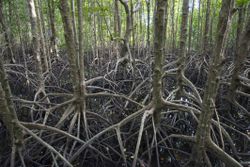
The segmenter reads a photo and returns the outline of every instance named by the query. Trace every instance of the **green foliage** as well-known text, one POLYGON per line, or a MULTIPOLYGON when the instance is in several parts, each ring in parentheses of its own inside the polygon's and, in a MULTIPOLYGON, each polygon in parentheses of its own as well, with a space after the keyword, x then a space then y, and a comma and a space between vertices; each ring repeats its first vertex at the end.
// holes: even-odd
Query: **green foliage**
POLYGON ((250 1, 250 0, 237 0, 236 3, 238 6, 243 6, 249 3, 250 1))
POLYGON ((94 13, 98 13, 102 16, 110 16, 112 15, 111 11, 112 12, 110 8, 110 6, 100 6, 102 7, 96 6, 84 6, 83 9, 83 11, 87 11, 85 12, 87 13, 91 12, 92 14, 94 13))

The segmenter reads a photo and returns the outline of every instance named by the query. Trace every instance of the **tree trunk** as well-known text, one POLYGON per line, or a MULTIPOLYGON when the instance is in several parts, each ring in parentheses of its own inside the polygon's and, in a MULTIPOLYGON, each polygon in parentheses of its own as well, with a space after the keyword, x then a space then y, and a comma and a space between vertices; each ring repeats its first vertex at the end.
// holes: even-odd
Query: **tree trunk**
POLYGON ((82 0, 78 0, 78 24, 79 42, 79 72, 80 70, 79 75, 80 83, 79 87, 80 87, 79 93, 80 103, 80 111, 82 111, 83 115, 85 131, 88 140, 89 137, 88 132, 88 127, 86 113, 86 102, 85 98, 86 90, 85 75, 84 70, 85 72, 84 59, 83 41, 83 21, 82 4, 82 0))
POLYGON ((55 22, 55 4, 54 0, 48 0, 48 8, 49 12, 50 26, 51 31, 50 38, 50 45, 49 49, 51 54, 52 52, 52 55, 56 55, 56 57, 59 57, 58 52, 56 40, 57 35, 56 31, 55 22))
POLYGON ((76 26, 75 11, 75 0, 71 0, 71 4, 70 2, 71 8, 71 16, 72 20, 71 18, 72 25, 71 23, 73 30, 73 35, 76 49, 77 49, 78 43, 77 33, 76 26))
POLYGON ((189 27, 189 31, 188 46, 188 53, 190 53, 192 44, 193 29, 193 16, 194 10, 195 0, 192 0, 192 6, 190 18, 189 27))
POLYGON ((205 25, 203 39, 203 50, 204 54, 203 55, 209 54, 208 53, 209 49, 210 50, 209 40, 209 36, 210 20, 210 12, 211 0, 207 0, 206 12, 205 25))
MULTIPOLYGON (((234 68, 231 81, 230 88, 229 98, 232 102, 235 98, 235 94, 237 89, 240 85, 240 80, 239 76, 241 72, 241 71, 244 67, 245 60, 248 54, 250 47, 250 19, 249 17, 246 23, 245 30, 244 32, 243 29, 243 23, 244 18, 243 15, 245 14, 242 13, 244 9, 243 10, 243 5, 239 12, 238 24, 236 42, 236 52, 234 64, 234 68)), ((250 10, 250 6, 249 4, 248 10, 250 10)))
POLYGON ((43 14, 40 8, 41 8, 41 5, 38 0, 37 2, 35 2, 37 17, 37 23, 39 36, 40 48, 41 57, 41 61, 43 72, 47 72, 48 70, 48 62, 46 44, 44 36, 44 30, 43 25, 44 23, 43 14))
POLYGON ((148 0, 146 1, 147 9, 147 48, 149 52, 150 44, 150 1, 148 0))
POLYGON ((160 116, 162 105, 162 90, 161 92, 162 86, 162 76, 163 58, 163 54, 165 37, 166 33, 165 32, 165 28, 166 22, 165 24, 166 10, 166 6, 167 0, 157 0, 156 3, 155 16, 154 21, 155 19, 154 26, 154 56, 153 75, 153 79, 152 83, 153 89, 153 101, 155 109, 154 110, 154 120, 157 125, 159 124, 160 120, 160 116))
POLYGON ((198 31, 197 29, 197 40, 196 38, 197 42, 196 40, 197 47, 197 49, 198 51, 200 47, 200 43, 201 31, 201 5, 202 1, 200 0, 198 0, 198 5, 199 3, 198 7, 198 11, 197 20, 198 20, 197 27, 198 31))
POLYGON ((180 97, 183 91, 183 80, 184 70, 186 55, 186 50, 187 32, 188 14, 189 4, 189 0, 183 0, 182 9, 182 20, 180 30, 180 36, 179 53, 179 59, 177 64, 178 68, 177 75, 178 89, 177 94, 177 98, 181 98, 180 97))
MULTIPOLYGON (((7 129, 9 134, 9 139, 12 146, 19 148, 21 148, 23 144, 23 135, 22 130, 19 126, 19 122, 14 108, 14 105, 11 99, 11 92, 7 78, 4 70, 2 58, 0 58, 0 106, 1 110, 0 114, 0 118, 3 122, 7 129)), ((11 161, 11 167, 13 166, 14 167, 14 161, 11 161)), ((14 157, 10 158, 12 159, 13 158, 14 160, 14 157)))
POLYGON ((171 28, 172 34, 172 51, 174 51, 176 46, 175 41, 175 23, 174 25, 175 21, 175 2, 176 1, 172 0, 172 7, 171 12, 172 10, 171 15, 171 24, 172 30, 171 28))
POLYGON ((12 47, 13 49, 11 37, 10 27, 7 25, 6 20, 4 16, 3 9, 3 0, 0 0, 0 22, 2 30, 2 32, 4 35, 5 40, 7 49, 8 56, 10 56, 10 59, 12 63, 15 63, 14 55, 13 52, 12 47))
POLYGON ((78 73, 79 72, 78 70, 77 55, 75 43, 74 33, 72 27, 72 20, 70 16, 70 12, 69 5, 67 1, 68 0, 60 0, 60 10, 62 18, 62 20, 64 28, 64 32, 67 50, 70 67, 71 76, 73 87, 74 93, 76 97, 78 97, 79 91, 79 81, 80 81, 78 73))
POLYGON ((120 18, 119 5, 118 0, 114 0, 114 33, 115 35, 114 34, 115 38, 119 37, 117 38, 121 37, 121 23, 120 18))
POLYGON ((128 52, 129 40, 131 33, 132 29, 131 24, 131 14, 129 9, 128 2, 123 2, 125 1, 121 0, 120 1, 124 8, 126 15, 126 26, 125 33, 123 39, 123 41, 120 46, 120 58, 125 59, 127 59, 126 56, 128 52))
MULTIPOLYGON (((211 122, 215 108, 215 102, 218 88, 219 84, 219 78, 221 70, 223 66, 225 46, 226 38, 228 34, 228 28, 231 17, 231 12, 233 5, 233 0, 223 0, 218 23, 217 27, 216 42, 215 47, 213 53, 213 57, 211 61, 209 70, 208 75, 208 79, 207 81, 202 104, 202 111, 200 116, 196 134, 196 144, 193 148, 193 152, 192 156, 194 164, 198 167, 204 166, 207 147, 211 145, 212 141, 210 132, 211 126, 211 122)), ((222 160, 229 166, 241 166, 233 158, 229 159, 222 155, 220 158, 222 160), (227 159, 226 163, 224 158, 227 159)), ((213 147, 212 152, 216 151, 215 147, 213 147)))
POLYGON ((30 19, 31 28, 32 34, 32 39, 33 51, 36 61, 37 65, 38 81, 40 86, 42 86, 44 83, 42 75, 43 71, 41 59, 40 48, 41 47, 39 41, 39 34, 37 22, 37 16, 35 6, 34 0, 27 0, 29 9, 30 19))

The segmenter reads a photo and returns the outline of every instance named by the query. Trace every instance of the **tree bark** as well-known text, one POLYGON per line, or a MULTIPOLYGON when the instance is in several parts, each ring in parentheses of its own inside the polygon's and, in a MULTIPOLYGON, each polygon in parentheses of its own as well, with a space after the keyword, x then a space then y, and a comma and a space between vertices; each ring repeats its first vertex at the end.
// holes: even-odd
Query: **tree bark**
POLYGON ((150 46, 150 1, 148 0, 146 1, 147 11, 147 48, 149 52, 150 46))
POLYGON ((33 52, 36 60, 37 66, 38 80, 40 87, 43 87, 44 83, 42 75, 43 73, 43 69, 41 59, 40 49, 39 34, 38 26, 37 21, 37 16, 35 6, 34 0, 27 0, 28 4, 29 12, 30 16, 30 20, 32 36, 32 42, 33 52))
POLYGON ((48 8, 49 12, 50 26, 51 31, 50 40, 50 52, 58 57, 59 57, 58 52, 56 40, 57 35, 56 31, 55 22, 55 4, 54 0, 48 0, 48 8))
POLYGON ((47 72, 48 70, 48 62, 46 44, 44 34, 44 30, 43 23, 44 25, 43 13, 40 8, 41 8, 41 4, 39 2, 41 1, 35 1, 35 5, 37 16, 37 22, 39 37, 40 49, 41 57, 41 61, 43 72, 47 72))
MULTIPOLYGON (((248 19, 245 26, 245 31, 243 31, 243 21, 244 19, 242 11, 240 11, 244 9, 240 9, 239 14, 238 24, 236 42, 236 52, 234 64, 234 68, 231 81, 230 88, 229 98, 232 102, 235 98, 235 95, 236 91, 240 85, 240 80, 239 76, 241 71, 244 67, 245 60, 248 54, 250 47, 250 18, 248 18, 248 19)), ((250 6, 249 4, 248 10, 250 10, 250 6)))
POLYGON ((210 12, 211 0, 207 0, 206 11, 205 25, 203 39, 203 50, 204 54, 203 55, 209 54, 208 53, 209 49, 210 50, 209 40, 209 36, 210 20, 210 12))
POLYGON ((188 14, 189 13, 188 8, 189 10, 189 0, 183 0, 182 9, 182 20, 180 30, 180 36, 179 53, 179 59, 177 64, 178 68, 177 75, 178 89, 177 94, 177 98, 181 98, 180 97, 183 92, 183 80, 184 70, 186 55, 186 50, 187 32, 188 14))
POLYGON ((71 8, 70 6, 71 10, 71 19, 72 25, 71 23, 73 30, 73 35, 76 48, 77 49, 78 42, 76 26, 75 11, 75 0, 71 0, 70 2, 71 8))
POLYGON ((23 136, 22 129, 18 126, 19 122, 14 108, 14 105, 11 99, 11 91, 9 86, 8 79, 7 79, 3 65, 3 62, 1 57, 0 59, 0 109, 1 107, 0 117, 7 129, 9 134, 9 139, 11 144, 16 146, 18 148, 22 147, 23 143, 23 136))
POLYGON ((193 16, 194 10, 195 0, 192 0, 192 6, 190 18, 189 26, 189 30, 188 45, 188 53, 190 53, 192 44, 193 29, 193 16))
POLYGON ((10 26, 8 29, 8 25, 7 25, 5 17, 3 11, 3 0, 0 0, 0 21, 2 32, 4 35, 5 40, 7 49, 8 56, 10 56, 10 59, 12 63, 15 63, 15 59, 14 58, 12 42, 11 37, 12 36, 10 30, 10 26))
POLYGON ((76 97, 78 97, 79 91, 79 81, 80 81, 78 73, 79 72, 78 70, 77 55, 75 43, 75 39, 73 33, 74 33, 72 27, 72 19, 71 19, 69 11, 70 11, 69 5, 67 0, 60 0, 60 10, 62 18, 63 25, 64 27, 64 33, 66 44, 68 56, 70 67, 71 76, 73 87, 74 93, 76 97))
POLYGON ((120 37, 121 35, 121 25, 120 18, 119 5, 118 0, 114 0, 114 29, 115 37, 120 37))
POLYGON ((82 9, 83 3, 82 5, 82 0, 78 0, 78 24, 79 42, 79 72, 80 70, 79 75, 80 83, 79 87, 80 87, 79 93, 80 103, 80 111, 82 111, 83 115, 85 131, 87 138, 88 139, 89 139, 88 130, 88 126, 86 114, 86 102, 85 98, 86 92, 85 73, 84 74, 85 69, 84 62, 84 58, 83 41, 83 16, 82 9))
POLYGON ((171 12, 172 10, 171 15, 171 25, 172 29, 171 27, 172 35, 172 51, 174 51, 176 47, 175 40, 175 35, 176 37, 175 32, 175 2, 176 1, 172 0, 172 3, 171 12))
POLYGON ((123 6, 126 14, 126 27, 124 36, 122 40, 123 40, 123 41, 120 46, 120 56, 121 58, 125 58, 127 54, 128 50, 129 43, 129 39, 131 34, 132 29, 131 24, 131 15, 130 10, 128 4, 128 2, 124 2, 123 0, 119 0, 123 6))
MULTIPOLYGON (((215 107, 215 102, 218 88, 219 84, 219 77, 223 66, 225 46, 226 38, 228 34, 228 29, 229 23, 231 19, 231 12, 233 5, 234 0, 223 0, 218 23, 217 27, 216 42, 215 47, 213 53, 213 57, 211 60, 208 75, 208 81, 207 79, 202 105, 202 112, 199 118, 199 123, 197 128, 196 137, 196 144, 193 148, 193 152, 192 156, 195 166, 199 167, 204 165, 205 161, 206 151, 207 146, 209 142, 212 142, 210 131, 211 126, 211 122, 213 115, 215 107)), ((231 164, 228 166, 238 166, 238 164, 231 164)), ((219 158, 224 161, 220 156, 219 158)))
POLYGON ((155 108, 154 109, 154 115, 153 113, 155 123, 158 125, 160 121, 160 117, 161 109, 163 104, 162 101, 162 93, 161 88, 162 90, 162 76, 163 58, 163 54, 165 37, 166 33, 165 32, 165 25, 166 6, 167 0, 157 0, 156 3, 155 15, 154 22, 154 56, 153 75, 153 79, 152 83, 153 89, 153 103, 155 108))

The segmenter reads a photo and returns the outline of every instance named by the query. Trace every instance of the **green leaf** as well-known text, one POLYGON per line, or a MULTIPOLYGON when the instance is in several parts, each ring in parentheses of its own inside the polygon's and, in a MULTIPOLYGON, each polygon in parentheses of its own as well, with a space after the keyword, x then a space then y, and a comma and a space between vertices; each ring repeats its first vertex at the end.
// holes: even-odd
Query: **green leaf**
POLYGON ((250 2, 250 0, 237 0, 236 2, 238 6, 242 6, 245 5, 250 2))

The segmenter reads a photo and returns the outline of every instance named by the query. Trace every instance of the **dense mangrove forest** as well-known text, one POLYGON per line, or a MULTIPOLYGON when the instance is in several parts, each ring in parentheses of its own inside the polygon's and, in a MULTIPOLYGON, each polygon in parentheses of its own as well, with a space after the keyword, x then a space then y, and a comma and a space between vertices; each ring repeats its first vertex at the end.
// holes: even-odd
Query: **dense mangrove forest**
POLYGON ((0 167, 7 167, 250 167, 250 0, 244 0, 0 0, 0 167))

